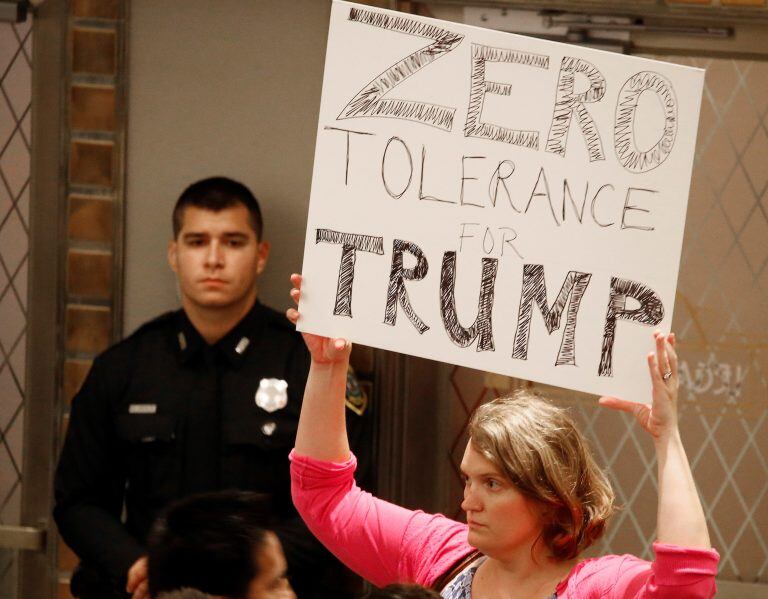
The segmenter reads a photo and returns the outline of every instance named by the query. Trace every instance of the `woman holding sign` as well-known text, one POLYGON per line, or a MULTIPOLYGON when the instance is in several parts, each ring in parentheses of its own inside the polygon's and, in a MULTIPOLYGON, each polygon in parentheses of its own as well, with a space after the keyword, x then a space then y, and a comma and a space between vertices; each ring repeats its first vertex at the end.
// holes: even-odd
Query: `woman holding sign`
MULTIPOLYGON (((599 538, 613 509, 613 491, 566 412, 530 394, 498 399, 478 408, 469 425, 470 438, 461 465, 465 486, 462 507, 467 515, 467 525, 441 516, 411 511, 378 499, 358 489, 353 478, 356 462, 347 443, 344 414, 344 394, 350 343, 304 333, 312 359, 291 465, 293 502, 311 530, 344 563, 377 586, 408 581, 436 588, 445 599, 513 597, 529 598, 712 597, 716 591, 714 579, 719 556, 710 545, 705 519, 680 437, 677 422, 678 377, 674 335, 655 334, 656 352, 647 356, 654 398, 650 406, 604 397, 599 401, 604 406, 633 413, 642 427, 653 437, 658 461, 659 483, 657 538, 653 563, 626 554, 580 560, 580 553, 599 538)), ((293 274, 292 298, 298 302, 302 277, 293 274)), ((287 316, 295 324, 300 314, 291 308, 287 316)))

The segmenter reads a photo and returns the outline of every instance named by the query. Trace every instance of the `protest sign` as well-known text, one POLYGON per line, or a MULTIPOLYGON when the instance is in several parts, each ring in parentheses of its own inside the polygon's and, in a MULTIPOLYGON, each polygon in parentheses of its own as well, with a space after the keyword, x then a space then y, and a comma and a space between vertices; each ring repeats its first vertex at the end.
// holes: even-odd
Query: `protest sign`
POLYGON ((650 384, 644 355, 653 348, 651 330, 670 328, 673 309, 703 81, 701 70, 336 1, 332 7, 304 257, 300 329, 396 351, 594 393, 615 395, 635 401, 649 401, 650 384))

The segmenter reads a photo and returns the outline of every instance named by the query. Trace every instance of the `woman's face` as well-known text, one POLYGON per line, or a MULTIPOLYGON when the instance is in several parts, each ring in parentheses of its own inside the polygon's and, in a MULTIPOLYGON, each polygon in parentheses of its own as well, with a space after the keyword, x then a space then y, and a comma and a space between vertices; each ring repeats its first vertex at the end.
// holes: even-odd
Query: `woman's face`
POLYGON ((464 498, 461 507, 466 513, 469 527, 468 536, 468 543, 490 557, 503 560, 518 552, 521 548, 528 552, 541 532, 540 517, 534 503, 516 489, 494 464, 473 448, 470 440, 467 446, 461 464, 461 470, 465 481, 464 498))

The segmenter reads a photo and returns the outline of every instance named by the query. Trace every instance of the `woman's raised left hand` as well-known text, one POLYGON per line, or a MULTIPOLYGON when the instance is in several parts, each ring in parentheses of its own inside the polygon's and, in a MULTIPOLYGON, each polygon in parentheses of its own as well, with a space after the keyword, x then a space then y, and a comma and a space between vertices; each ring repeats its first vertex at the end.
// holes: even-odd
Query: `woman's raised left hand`
POLYGON ((647 360, 652 382, 652 404, 641 404, 607 396, 601 397, 599 401, 600 405, 633 414, 640 425, 656 439, 663 437, 678 430, 678 392, 679 388, 678 365, 678 359, 675 349, 676 340, 673 333, 665 336, 659 331, 655 331, 654 335, 656 346, 656 351, 649 354, 647 360))

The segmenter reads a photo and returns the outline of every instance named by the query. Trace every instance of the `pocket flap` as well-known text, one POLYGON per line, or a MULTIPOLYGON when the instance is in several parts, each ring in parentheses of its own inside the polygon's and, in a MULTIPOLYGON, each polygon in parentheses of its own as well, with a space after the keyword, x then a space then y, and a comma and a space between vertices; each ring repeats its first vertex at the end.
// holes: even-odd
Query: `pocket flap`
POLYGON ((176 417, 169 415, 147 414, 119 414, 116 419, 116 432, 120 438, 130 442, 147 442, 160 441, 169 442, 175 438, 176 426, 176 417))
POLYGON ((249 445, 267 449, 274 449, 290 447, 294 444, 297 427, 297 422, 291 418, 286 418, 283 414, 279 417, 255 415, 251 417, 228 421, 223 423, 223 439, 226 444, 235 445, 249 445))

